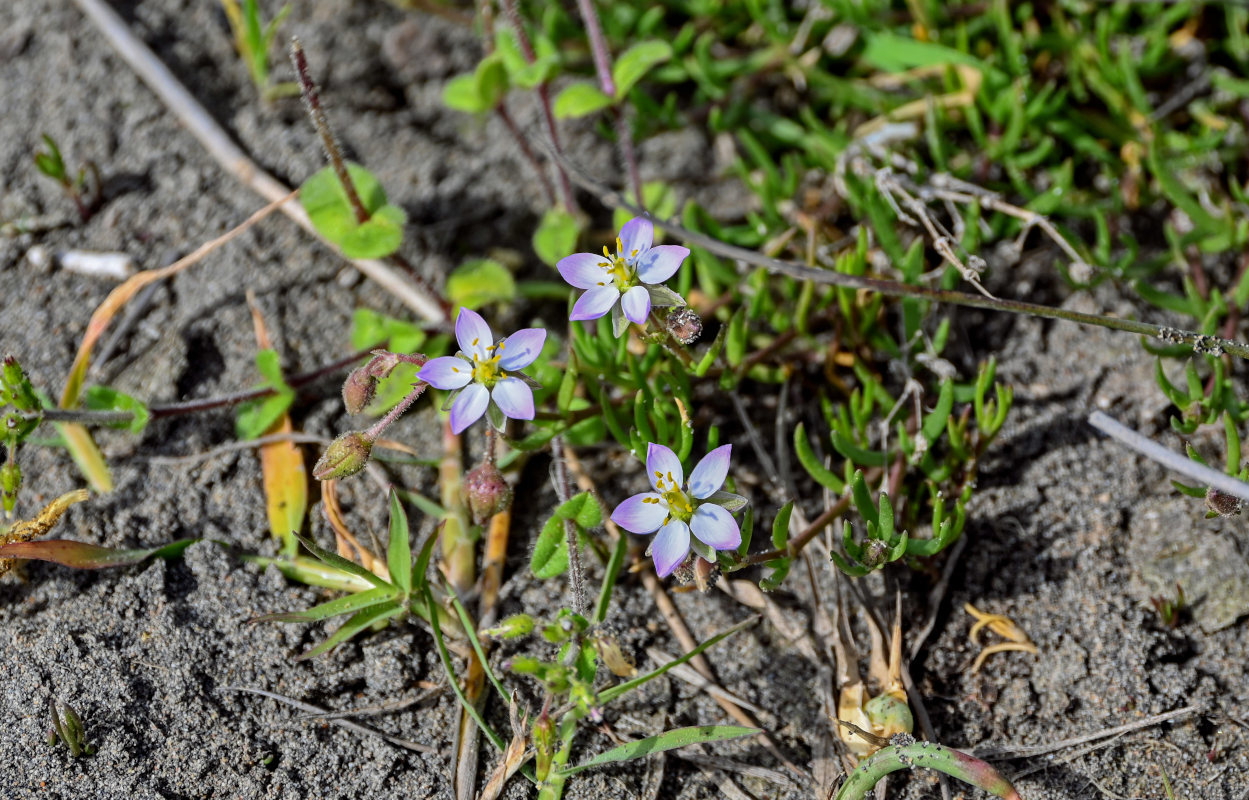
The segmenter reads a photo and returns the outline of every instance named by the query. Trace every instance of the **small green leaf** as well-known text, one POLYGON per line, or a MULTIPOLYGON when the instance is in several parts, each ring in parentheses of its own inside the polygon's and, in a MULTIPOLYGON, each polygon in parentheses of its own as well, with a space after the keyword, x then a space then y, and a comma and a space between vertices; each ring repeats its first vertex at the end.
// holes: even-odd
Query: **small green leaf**
POLYGON ((60 182, 67 182, 67 177, 63 160, 61 153, 54 139, 49 134, 42 134, 42 140, 49 151, 47 153, 37 152, 34 157, 37 168, 47 176, 60 182))
POLYGON ((287 390, 263 399, 242 404, 239 408, 236 419, 236 436, 243 441, 254 439, 264 434, 289 408, 296 396, 293 390, 287 390))
POLYGON ((576 83, 567 87, 558 94, 554 102, 554 113, 557 118, 562 119, 581 117, 597 112, 612 105, 612 99, 592 84, 586 83, 576 83))
POLYGON ((453 110, 469 113, 482 113, 488 111, 492 108, 487 106, 478 91, 477 82, 477 77, 473 72, 456 76, 450 80, 444 85, 442 99, 444 105, 453 110))
POLYGON ((390 521, 388 552, 388 566, 391 582, 406 594, 412 590, 412 561, 410 545, 410 535, 408 518, 395 491, 391 489, 389 493, 390 521))
POLYGON ((387 316, 365 308, 361 308, 354 311, 350 339, 353 348, 359 350, 384 346, 394 352, 409 354, 415 352, 427 339, 426 333, 418 326, 406 320, 387 316))
POLYGON ((535 576, 542 579, 557 577, 567 570, 569 562, 567 542, 563 518, 556 514, 545 523, 534 546, 530 566, 535 576))
POLYGON ((772 541, 774 548, 779 549, 786 547, 789 536, 789 522, 792 514, 794 503, 791 501, 781 508, 774 520, 772 528, 772 541))
POLYGON ((380 258, 395 252, 401 243, 406 214, 398 207, 387 204, 385 192, 377 178, 360 164, 347 163, 348 174, 364 207, 371 217, 361 224, 357 219, 346 192, 332 168, 323 168, 305 181, 300 190, 300 201, 317 231, 327 239, 340 247, 348 258, 380 258))
POLYGON ((941 384, 939 397, 935 409, 924 417, 922 429, 926 442, 930 444, 936 441, 945 429, 947 420, 952 410, 954 397, 952 380, 948 379, 941 384))
POLYGON ((146 405, 137 399, 106 386, 91 386, 85 392, 84 403, 87 408, 93 410, 129 412, 133 415, 131 421, 113 424, 111 427, 129 430, 133 434, 141 433, 150 419, 150 413, 146 405))
POLYGON ((760 733, 760 729, 737 726, 721 725, 707 725, 670 730, 660 734, 624 744, 610 749, 581 764, 559 771, 565 776, 610 763, 621 762, 643 758, 649 755, 695 744, 723 741, 760 733))
POLYGON ((640 79, 655 66, 671 59, 673 52, 671 45, 661 40, 652 40, 636 43, 618 57, 613 68, 613 80, 616 86, 616 101, 622 100, 640 79))
POLYGON ((550 209, 546 212, 533 236, 532 243, 535 252, 544 263, 554 267, 558 261, 574 252, 582 227, 580 219, 559 207, 550 209))
POLYGON ((509 270, 499 262, 492 259, 472 259, 463 263, 448 276, 446 282, 446 296, 454 305, 466 307, 474 310, 489 303, 504 303, 512 301, 516 295, 516 287, 514 279, 509 270))

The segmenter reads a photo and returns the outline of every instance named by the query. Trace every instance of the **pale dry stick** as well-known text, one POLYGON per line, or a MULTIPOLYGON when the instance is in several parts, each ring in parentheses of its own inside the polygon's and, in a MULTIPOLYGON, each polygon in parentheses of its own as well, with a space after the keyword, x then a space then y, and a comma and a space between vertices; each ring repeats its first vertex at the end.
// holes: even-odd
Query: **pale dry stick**
MULTIPOLYGON (((363 725, 344 719, 331 718, 327 720, 332 724, 357 733, 381 738, 399 747, 421 753, 439 754, 441 751, 437 748, 392 736, 363 725)), ((328 714, 328 710, 312 704, 302 702, 286 696, 260 689, 234 685, 221 687, 221 691, 250 693, 269 698, 311 714, 328 714)))
POLYGON ((971 755, 983 759, 1005 759, 1030 758, 1058 751, 1063 749, 1146 728, 1192 714, 1200 710, 1200 706, 1194 704, 1112 728, 1041 745, 1019 745, 985 746, 975 748, 969 751, 971 755))
POLYGON ((1173 452, 1162 445, 1129 428, 1101 411, 1094 411, 1088 418, 1088 423, 1126 447, 1193 481, 1249 502, 1249 484, 1173 452))
MULTIPOLYGON (((175 116, 220 164, 241 182, 271 202, 281 202, 281 211, 290 219, 341 255, 339 248, 321 236, 299 203, 294 200, 290 189, 260 167, 239 147, 146 45, 128 27, 122 18, 102 0, 75 0, 76 4, 101 32, 117 54, 130 66, 175 116)), ((358 270, 397 298, 423 319, 437 323, 445 321, 446 317, 440 303, 378 259, 346 259, 358 270)))

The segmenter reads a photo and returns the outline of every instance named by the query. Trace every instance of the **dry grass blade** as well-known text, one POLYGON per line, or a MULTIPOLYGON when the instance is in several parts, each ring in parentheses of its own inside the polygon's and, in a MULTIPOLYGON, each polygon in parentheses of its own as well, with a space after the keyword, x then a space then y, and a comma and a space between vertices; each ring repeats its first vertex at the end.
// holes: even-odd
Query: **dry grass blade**
MULTIPOLYGON (((739 697, 709 681, 695 670, 683 664, 670 668, 669 674, 682 680, 694 687, 705 692, 715 698, 724 700, 759 714, 767 713, 764 709, 749 701, 739 697)), ((647 651, 648 656, 657 668, 676 660, 673 656, 655 647, 649 647, 647 651)))
POLYGON ((519 707, 514 693, 509 706, 509 715, 513 736, 500 762, 477 800, 497 800, 508 780, 519 770, 525 759, 527 740, 527 719, 519 713, 519 707))
POLYGON ((1172 711, 1156 715, 1123 725, 1083 735, 1041 745, 1012 745, 976 747, 968 752, 975 757, 985 759, 1029 758, 1054 752, 1070 747, 1150 727, 1195 713, 1200 710, 1199 706, 1191 705, 1172 711))

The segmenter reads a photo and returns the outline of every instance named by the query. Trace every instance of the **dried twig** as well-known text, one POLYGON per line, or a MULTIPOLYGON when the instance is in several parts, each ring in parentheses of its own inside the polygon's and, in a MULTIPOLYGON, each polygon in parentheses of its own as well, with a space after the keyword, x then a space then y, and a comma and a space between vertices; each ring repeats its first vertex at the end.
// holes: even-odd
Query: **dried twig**
MULTIPOLYGON (((270 202, 283 201, 280 210, 300 226, 337 252, 338 248, 318 233, 300 204, 291 197, 291 190, 259 166, 241 149, 156 56, 129 28, 121 17, 102 0, 75 0, 79 7, 101 32, 117 54, 129 65, 188 130, 223 167, 243 183, 270 202)), ((440 323, 447 318, 439 301, 379 260, 367 259, 349 259, 350 263, 426 320, 440 323)))

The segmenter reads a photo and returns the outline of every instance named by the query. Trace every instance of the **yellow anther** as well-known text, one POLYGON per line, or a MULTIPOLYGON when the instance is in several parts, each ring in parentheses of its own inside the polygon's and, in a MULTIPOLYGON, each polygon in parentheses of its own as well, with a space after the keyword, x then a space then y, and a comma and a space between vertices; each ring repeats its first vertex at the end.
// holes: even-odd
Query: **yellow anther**
POLYGON ((621 239, 618 236, 616 239, 616 245, 617 253, 623 252, 623 247, 621 239))
POLYGON ((479 342, 479 337, 476 337, 472 342, 472 346, 477 346, 479 342))

